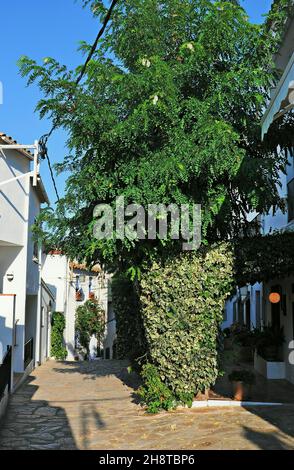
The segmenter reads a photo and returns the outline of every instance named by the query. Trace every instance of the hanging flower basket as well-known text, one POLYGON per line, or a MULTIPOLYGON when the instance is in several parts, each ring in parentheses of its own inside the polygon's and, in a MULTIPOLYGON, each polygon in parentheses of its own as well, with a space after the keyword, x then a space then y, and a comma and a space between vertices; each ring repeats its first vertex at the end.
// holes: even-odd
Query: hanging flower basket
POLYGON ((76 291, 76 301, 81 301, 83 300, 83 296, 81 291, 76 291))
POLYGON ((89 300, 95 300, 96 296, 95 298, 95 293, 94 292, 90 292, 89 295, 89 300))

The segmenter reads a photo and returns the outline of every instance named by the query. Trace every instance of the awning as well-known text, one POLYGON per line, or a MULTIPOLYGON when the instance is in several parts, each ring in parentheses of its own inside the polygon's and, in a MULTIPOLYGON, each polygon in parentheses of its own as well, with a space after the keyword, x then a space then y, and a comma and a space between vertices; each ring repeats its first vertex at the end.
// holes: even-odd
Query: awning
POLYGON ((287 112, 294 107, 294 54, 293 54, 278 85, 266 111, 263 117, 262 122, 262 137, 263 139, 273 121, 287 112))

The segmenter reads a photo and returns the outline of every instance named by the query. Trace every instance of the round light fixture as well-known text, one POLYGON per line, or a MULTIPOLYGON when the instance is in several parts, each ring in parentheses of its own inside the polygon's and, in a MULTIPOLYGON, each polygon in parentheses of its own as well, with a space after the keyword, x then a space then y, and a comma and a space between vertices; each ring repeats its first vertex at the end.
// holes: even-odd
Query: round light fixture
POLYGON ((280 302, 281 298, 281 295, 280 294, 276 292, 272 292, 269 296, 269 300, 272 304, 276 304, 280 302))

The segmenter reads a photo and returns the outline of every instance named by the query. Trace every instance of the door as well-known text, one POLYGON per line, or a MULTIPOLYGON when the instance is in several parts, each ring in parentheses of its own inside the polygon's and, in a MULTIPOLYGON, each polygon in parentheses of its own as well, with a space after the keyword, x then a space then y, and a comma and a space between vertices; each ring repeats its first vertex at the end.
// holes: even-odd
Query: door
MULTIPOLYGON (((281 311, 281 301, 277 303, 271 303, 271 324, 274 329, 280 329, 281 323, 280 317, 281 311)), ((281 287, 279 286, 272 286, 271 291, 272 292, 276 292, 280 294, 282 300, 282 296, 281 287)))

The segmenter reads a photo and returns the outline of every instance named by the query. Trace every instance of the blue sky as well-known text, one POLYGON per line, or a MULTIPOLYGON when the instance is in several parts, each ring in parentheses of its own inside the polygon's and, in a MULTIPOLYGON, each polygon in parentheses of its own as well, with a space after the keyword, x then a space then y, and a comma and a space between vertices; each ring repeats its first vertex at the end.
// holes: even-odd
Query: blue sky
MULTIPOLYGON (((36 87, 26 87, 25 80, 20 77, 16 63, 21 55, 26 55, 39 61, 45 57, 50 56, 71 67, 79 65, 82 61, 81 57, 77 50, 79 41, 84 40, 90 43, 94 40, 98 30, 97 20, 93 19, 90 10, 82 9, 80 0, 3 0, 1 4, 1 17, 5 19, 1 25, 0 81, 2 82, 4 90, 4 101, 0 108, 0 131, 4 132, 23 143, 29 144, 49 130, 51 124, 47 121, 40 121, 38 115, 33 111, 40 96, 36 87)), ((271 4, 271 0, 241 0, 252 22, 258 22, 264 21, 262 15, 268 12, 271 4)), ((60 162, 67 153, 64 132, 58 131, 51 138, 49 148, 51 157, 53 162, 60 162)), ((41 172, 51 203, 55 203, 56 199, 46 162, 42 162, 41 172)), ((58 191, 62 194, 64 188, 65 174, 57 177, 58 191)))

